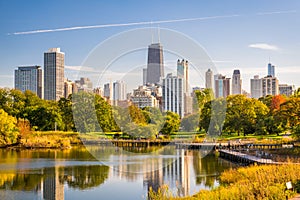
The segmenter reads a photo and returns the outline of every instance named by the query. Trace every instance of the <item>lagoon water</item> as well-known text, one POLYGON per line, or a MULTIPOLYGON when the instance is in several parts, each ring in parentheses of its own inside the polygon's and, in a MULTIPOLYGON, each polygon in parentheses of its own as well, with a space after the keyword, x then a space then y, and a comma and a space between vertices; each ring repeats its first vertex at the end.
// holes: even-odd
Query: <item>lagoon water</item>
POLYGON ((195 150, 189 150, 177 149, 173 146, 161 147, 139 148, 132 148, 128 149, 113 147, 85 146, 87 147, 80 146, 65 150, 40 149, 34 150, 16 150, 0 149, 0 199, 28 200, 37 199, 61 200, 88 199, 120 199, 124 200, 141 199, 147 199, 148 193, 151 187, 155 192, 162 185, 167 184, 174 195, 179 196, 191 195, 202 189, 210 189, 219 185, 219 177, 220 173, 229 168, 235 167, 235 165, 219 158, 214 153, 195 150))

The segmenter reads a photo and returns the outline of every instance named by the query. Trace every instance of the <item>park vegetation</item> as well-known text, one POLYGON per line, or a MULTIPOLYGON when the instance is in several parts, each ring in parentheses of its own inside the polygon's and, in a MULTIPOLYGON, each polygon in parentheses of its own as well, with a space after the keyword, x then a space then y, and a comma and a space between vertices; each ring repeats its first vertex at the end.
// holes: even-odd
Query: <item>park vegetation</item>
MULTIPOLYGON (((292 97, 286 97, 281 95, 271 96, 271 95, 257 99, 249 98, 243 95, 231 95, 226 98, 214 98, 211 90, 196 91, 194 97, 193 113, 180 119, 179 115, 171 111, 163 112, 155 108, 147 108, 140 109, 132 105, 126 108, 122 108, 110 105, 105 99, 96 94, 82 92, 71 95, 67 98, 62 98, 58 101, 52 101, 40 99, 37 95, 29 91, 22 93, 20 90, 0 88, 0 146, 5 146, 17 144, 21 142, 29 144, 28 137, 34 135, 39 136, 33 132, 40 131, 57 131, 87 133, 98 132, 110 132, 121 133, 129 138, 141 138, 154 139, 161 135, 167 137, 179 131, 190 132, 204 132, 209 135, 220 135, 224 133, 243 135, 253 134, 258 135, 278 134, 288 132, 292 133, 300 137, 300 89, 298 89, 292 97)), ((61 146, 68 145, 68 141, 64 144, 56 138, 53 143, 58 142, 61 146)))
POLYGON ((296 192, 300 192, 300 165, 292 164, 285 165, 266 165, 245 167, 227 170, 220 175, 220 186, 211 190, 201 190, 196 194, 192 196, 180 198, 178 197, 174 197, 168 186, 163 186, 156 192, 150 190, 149 197, 153 200, 179 199, 186 200, 213 200, 217 199, 224 200, 233 200, 246 199, 250 200, 271 199, 276 199, 280 200, 285 199, 288 197, 292 197, 296 192), (287 190, 286 183, 291 181, 294 190, 287 190))

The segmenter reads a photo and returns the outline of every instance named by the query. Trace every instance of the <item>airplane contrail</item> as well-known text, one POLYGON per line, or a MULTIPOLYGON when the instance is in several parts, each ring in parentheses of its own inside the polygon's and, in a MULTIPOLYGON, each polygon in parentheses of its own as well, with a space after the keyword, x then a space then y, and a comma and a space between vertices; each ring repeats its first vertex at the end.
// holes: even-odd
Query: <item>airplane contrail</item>
POLYGON ((182 22, 189 21, 206 20, 213 19, 228 18, 237 17, 240 15, 224 15, 222 16, 212 16, 208 17, 190 18, 178 19, 170 20, 152 21, 136 22, 126 23, 106 24, 98 25, 82 26, 78 26, 62 28, 50 29, 35 30, 29 31, 19 32, 11 33, 8 35, 21 35, 30 34, 43 33, 52 32, 67 31, 85 29, 105 28, 112 27, 132 26, 143 25, 158 24, 169 23, 182 22))
MULTIPOLYGON (((9 33, 7 34, 10 35, 23 35, 30 34, 45 33, 52 32, 69 31, 73 30, 90 29, 102 28, 115 27, 129 26, 148 25, 158 24, 169 23, 181 22, 192 21, 198 21, 216 19, 226 18, 230 18, 242 16, 243 15, 234 14, 236 15, 224 15, 216 16, 202 17, 194 18, 174 19, 169 20, 151 21, 135 22, 127 23, 123 23, 105 24, 99 25, 81 26, 67 27, 63 28, 47 29, 36 30, 19 32, 9 33)), ((294 13, 297 11, 293 10, 290 10, 286 11, 281 11, 267 12, 257 13, 254 15, 264 15, 281 14, 294 13)))

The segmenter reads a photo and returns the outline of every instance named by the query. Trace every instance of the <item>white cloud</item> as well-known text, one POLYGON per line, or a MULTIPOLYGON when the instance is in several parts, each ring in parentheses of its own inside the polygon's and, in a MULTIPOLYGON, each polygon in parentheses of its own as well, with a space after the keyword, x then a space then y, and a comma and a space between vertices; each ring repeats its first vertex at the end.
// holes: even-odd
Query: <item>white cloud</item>
POLYGON ((65 66, 65 69, 76 71, 92 72, 97 72, 97 70, 95 70, 95 69, 91 67, 79 66, 65 66))
POLYGON ((278 51, 279 49, 277 46, 268 44, 266 43, 254 43, 256 44, 252 44, 248 45, 248 47, 253 48, 261 49, 263 50, 267 50, 278 51))
POLYGON ((256 14, 258 15, 266 15, 281 14, 295 13, 298 11, 294 10, 287 10, 285 11, 278 11, 266 12, 262 12, 256 14))

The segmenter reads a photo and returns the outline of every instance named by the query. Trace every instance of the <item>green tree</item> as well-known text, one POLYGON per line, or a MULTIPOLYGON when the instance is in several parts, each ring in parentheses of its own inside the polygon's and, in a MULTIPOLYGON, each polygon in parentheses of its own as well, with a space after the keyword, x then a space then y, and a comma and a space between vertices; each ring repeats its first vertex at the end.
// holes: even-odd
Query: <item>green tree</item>
POLYGON ((188 131, 188 132, 192 131, 196 131, 199 124, 199 114, 197 113, 184 117, 181 121, 181 126, 183 130, 184 131, 188 131))
POLYGON ((17 143, 18 139, 19 133, 17 129, 17 121, 15 117, 9 115, 2 109, 0 109, 0 146, 4 146, 9 145, 16 143, 17 143))
POLYGON ((198 110, 197 110, 200 114, 205 104, 206 103, 212 100, 213 98, 213 91, 211 89, 207 88, 203 90, 196 90, 195 93, 196 101, 197 101, 196 103, 198 110))
POLYGON ((58 102, 58 107, 59 107, 62 118, 63 124, 63 130, 66 131, 76 131, 75 126, 73 118, 72 105, 72 97, 71 95, 67 98, 61 98, 58 102))
POLYGON ((28 111, 28 115, 27 118, 30 122, 30 124, 38 130, 45 131, 55 130, 55 128, 58 130, 62 130, 63 126, 62 117, 59 111, 58 107, 57 102, 53 101, 44 101, 44 102, 41 106, 33 107, 28 111))
POLYGON ((164 126, 162 127, 161 132, 162 133, 166 135, 168 135, 174 132, 177 132, 179 130, 180 122, 180 116, 176 113, 169 111, 166 112, 166 113, 164 126))
POLYGON ((94 98, 95 107, 97 119, 100 126, 103 132, 118 131, 120 131, 120 129, 116 122, 114 117, 113 112, 112 106, 99 95, 96 94, 94 98))
POLYGON ((298 133, 299 132, 300 120, 300 98, 298 97, 290 97, 285 103, 281 104, 279 113, 278 114, 280 117, 280 119, 284 126, 290 130, 294 133, 298 133))
POLYGON ((262 118, 268 113, 268 109, 264 104, 257 100, 248 98, 244 95, 231 95, 227 97, 227 106, 225 124, 225 129, 228 131, 233 132, 237 132, 239 136, 241 132, 245 134, 244 135, 255 132, 256 128, 257 121, 258 121, 262 118))
POLYGON ((200 129, 204 129, 207 133, 208 135, 213 136, 221 135, 223 127, 225 120, 226 110, 226 106, 227 104, 225 99, 223 98, 219 98, 206 102, 204 106, 200 115, 199 126, 200 129))

